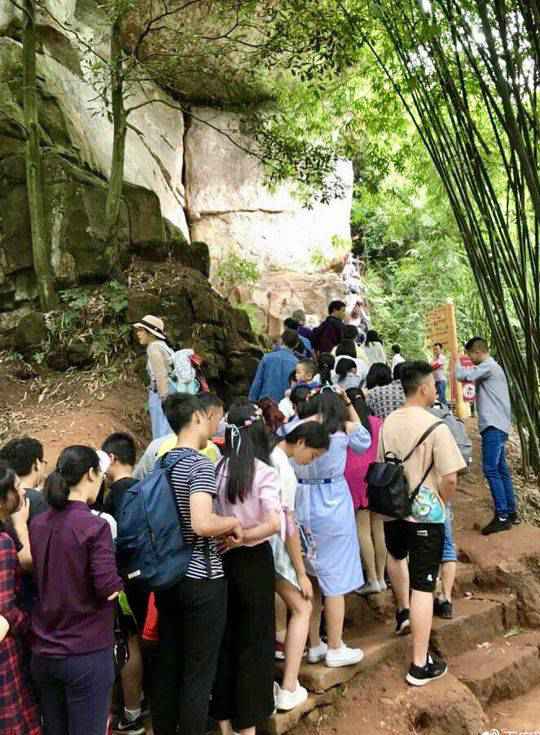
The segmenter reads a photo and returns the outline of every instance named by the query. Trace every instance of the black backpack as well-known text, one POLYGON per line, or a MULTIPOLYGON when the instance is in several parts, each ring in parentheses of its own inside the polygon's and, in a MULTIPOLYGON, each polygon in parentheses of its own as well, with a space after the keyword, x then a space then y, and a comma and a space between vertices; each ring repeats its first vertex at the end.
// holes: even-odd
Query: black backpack
POLYGON ((370 511, 396 519, 404 519, 411 515, 412 506, 422 486, 433 467, 433 460, 417 487, 411 493, 409 483, 404 470, 404 463, 408 461, 413 454, 437 427, 443 425, 444 421, 437 421, 427 429, 413 448, 402 461, 392 453, 384 451, 384 441, 382 433, 382 446, 384 454, 384 461, 372 463, 369 467, 367 475, 368 493, 368 506, 370 511))

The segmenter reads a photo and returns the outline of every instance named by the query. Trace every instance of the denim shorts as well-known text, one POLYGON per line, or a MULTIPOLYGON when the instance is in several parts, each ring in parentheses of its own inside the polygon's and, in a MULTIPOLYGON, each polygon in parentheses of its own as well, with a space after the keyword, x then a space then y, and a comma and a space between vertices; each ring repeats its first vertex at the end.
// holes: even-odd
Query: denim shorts
POLYGON ((443 548, 442 563, 453 561, 457 561, 457 553, 454 540, 453 529, 453 511, 449 503, 446 507, 446 517, 444 531, 444 543, 443 548))

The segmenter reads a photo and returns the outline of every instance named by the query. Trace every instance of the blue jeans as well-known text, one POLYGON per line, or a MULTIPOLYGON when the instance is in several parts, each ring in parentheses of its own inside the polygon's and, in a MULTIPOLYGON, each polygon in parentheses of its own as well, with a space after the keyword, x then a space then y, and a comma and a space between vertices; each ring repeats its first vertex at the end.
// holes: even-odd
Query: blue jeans
POLYGON ((452 562, 450 561, 457 562, 457 553, 455 545, 453 530, 453 511, 451 505, 447 503, 446 508, 446 515, 444 533, 444 541, 442 558, 441 563, 452 562))
POLYGON ((152 431, 152 439, 163 437, 173 433, 171 428, 163 411, 161 398, 157 392, 150 389, 148 396, 148 402, 152 431))
POLYGON ((505 454, 505 447, 508 435, 504 432, 494 427, 488 427, 482 434, 482 453, 483 471, 490 487, 494 502, 496 516, 507 518, 510 513, 516 512, 516 505, 512 481, 505 454))
POLYGON ((446 398, 446 391, 447 381, 437 381, 435 382, 437 392, 438 400, 444 406, 448 405, 446 398))

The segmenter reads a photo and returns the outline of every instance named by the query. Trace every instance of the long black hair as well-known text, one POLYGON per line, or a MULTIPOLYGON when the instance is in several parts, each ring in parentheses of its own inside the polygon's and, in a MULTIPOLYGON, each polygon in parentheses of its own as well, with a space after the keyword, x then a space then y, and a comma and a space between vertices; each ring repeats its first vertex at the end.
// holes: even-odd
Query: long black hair
POLYGON ((335 371, 340 381, 343 381, 347 376, 350 373, 357 368, 357 363, 352 359, 345 357, 336 362, 335 371))
POLYGON ((378 334, 379 333, 375 330, 368 330, 367 334, 366 335, 366 347, 375 342, 378 342, 382 344, 382 340, 378 334))
POLYGON ((318 366, 319 374, 321 385, 332 384, 332 371, 335 364, 335 360, 334 356, 330 353, 321 353, 319 357, 318 366))
POLYGON ((349 398, 353 404, 363 426, 369 431, 370 435, 372 434, 372 428, 369 419, 372 414, 368 406, 363 393, 361 389, 357 388, 352 388, 346 391, 349 398))
POLYGON ((320 423, 316 421, 307 421, 297 425, 291 432, 284 437, 284 441, 288 444, 294 445, 303 440, 306 446, 312 449, 323 450, 328 450, 330 443, 330 437, 326 428, 320 423))
POLYGON ((17 492, 16 490, 17 476, 15 472, 7 462, 1 459, 0 464, 0 501, 5 503, 9 492, 17 492))
POLYGON ((242 401, 236 403, 228 410, 225 438, 224 456, 218 466, 218 470, 223 467, 226 473, 226 492, 227 498, 230 503, 242 502, 251 493, 255 474, 255 460, 257 459, 270 465, 271 440, 264 423, 261 411, 255 403, 242 401))
POLYGON ((73 445, 64 449, 59 457, 55 471, 47 477, 44 488, 44 494, 50 506, 57 510, 62 510, 66 507, 71 488, 79 484, 83 477, 92 469, 99 473, 100 467, 98 454, 93 448, 81 445, 73 445))
POLYGON ((345 430, 347 415, 346 407, 342 399, 332 390, 328 388, 322 390, 314 397, 300 405, 299 410, 299 416, 302 420, 319 414, 322 418, 322 424, 330 434, 345 430))
POLYGON ((299 384, 292 390, 290 396, 290 400, 297 412, 300 404, 304 402, 308 399, 311 389, 307 385, 303 384, 299 384))

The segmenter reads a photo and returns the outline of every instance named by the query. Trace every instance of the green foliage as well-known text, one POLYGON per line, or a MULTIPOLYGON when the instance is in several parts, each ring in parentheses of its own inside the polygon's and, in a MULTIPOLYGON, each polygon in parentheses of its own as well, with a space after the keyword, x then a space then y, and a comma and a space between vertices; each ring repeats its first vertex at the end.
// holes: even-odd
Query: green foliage
POLYGON ((266 326, 261 315, 260 309, 255 304, 238 304, 234 307, 245 312, 249 319, 251 327, 254 333, 258 335, 264 334, 266 330, 266 326))
POLYGON ((355 251, 364 261, 366 268, 365 278, 373 323, 388 344, 395 342, 400 344, 403 354, 410 358, 421 357, 426 353, 426 315, 431 310, 451 299, 455 304, 459 338, 462 343, 475 334, 481 333, 489 339, 490 332, 461 238, 445 195, 428 160, 422 160, 422 150, 413 150, 410 160, 403 158, 400 173, 390 164, 388 176, 379 179, 375 188, 357 187, 353 207, 352 221, 355 234, 355 251))
MULTIPOLYGON (((47 315, 47 319, 50 337, 46 352, 55 349, 67 349, 74 343, 85 343, 94 362, 99 365, 108 365, 111 360, 129 346, 131 328, 127 320, 128 298, 128 287, 117 281, 111 281, 99 287, 81 287, 60 291, 59 295, 62 303, 62 308, 47 315)), ((37 352, 33 357, 39 362, 44 360, 45 355, 37 352)))
POLYGON ((324 254, 320 248, 315 248, 312 252, 310 257, 310 261, 316 270, 323 270, 327 268, 330 263, 330 259, 326 256, 324 254))
POLYGON ((216 270, 215 279, 216 287, 227 297, 235 287, 242 286, 253 286, 260 278, 261 274, 258 266, 256 262, 246 258, 243 258, 232 250, 221 260, 216 270))

